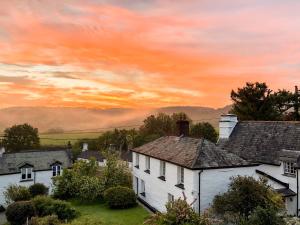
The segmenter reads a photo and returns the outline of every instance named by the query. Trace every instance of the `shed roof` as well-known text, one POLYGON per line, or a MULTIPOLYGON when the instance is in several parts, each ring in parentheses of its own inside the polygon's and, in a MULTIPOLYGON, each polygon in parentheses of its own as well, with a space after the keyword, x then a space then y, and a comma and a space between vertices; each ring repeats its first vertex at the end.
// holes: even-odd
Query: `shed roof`
POLYGON ((218 147, 213 143, 207 140, 188 137, 165 136, 155 140, 140 147, 133 149, 132 151, 146 155, 155 158, 169 162, 191 169, 201 169, 214 168, 227 167, 244 166, 248 166, 252 164, 242 159, 235 154, 229 153, 222 149, 218 147))
POLYGON ((52 164, 56 163, 60 163, 63 168, 67 168, 72 165, 71 154, 69 150, 61 149, 52 149, 50 150, 36 150, 24 151, 12 153, 3 153, 0 159, 0 175, 7 174, 11 174, 20 172, 20 166, 27 164, 33 166, 34 171, 46 170, 50 170, 52 164))

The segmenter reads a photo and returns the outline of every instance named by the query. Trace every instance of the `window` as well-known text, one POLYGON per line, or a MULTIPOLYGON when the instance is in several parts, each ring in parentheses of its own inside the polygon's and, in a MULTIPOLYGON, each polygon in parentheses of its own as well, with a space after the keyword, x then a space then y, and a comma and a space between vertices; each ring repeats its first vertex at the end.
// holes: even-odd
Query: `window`
POLYGON ((150 174, 150 158, 151 157, 147 156, 145 158, 145 172, 150 174))
POLYGON ((31 180, 32 178, 32 168, 21 168, 21 180, 31 180))
POLYGON ((177 167, 177 184, 175 186, 179 188, 184 189, 184 168, 182 167, 177 167))
POLYGON ((56 176, 59 176, 61 173, 61 166, 59 165, 54 165, 53 167, 52 165, 52 170, 54 178, 56 176))
POLYGON ((168 195, 168 202, 173 202, 174 200, 174 195, 170 194, 169 192, 168 195))
POLYGON ((140 194, 145 197, 146 196, 145 191, 145 184, 144 180, 141 179, 141 193, 140 194))
POLYGON ((294 166, 294 163, 292 162, 284 162, 284 174, 290 175, 294 175, 296 174, 296 170, 294 166))
POLYGON ((139 168, 139 155, 137 152, 135 155, 135 167, 138 168, 139 168))
POLYGON ((159 179, 164 180, 165 182, 166 170, 166 163, 164 161, 160 161, 160 174, 159 179))

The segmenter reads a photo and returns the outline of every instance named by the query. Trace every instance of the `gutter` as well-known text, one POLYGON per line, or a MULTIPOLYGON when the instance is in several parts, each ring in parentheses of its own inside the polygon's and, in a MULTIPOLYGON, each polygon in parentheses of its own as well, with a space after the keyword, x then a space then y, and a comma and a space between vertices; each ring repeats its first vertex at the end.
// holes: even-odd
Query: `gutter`
POLYGON ((198 183, 199 187, 198 192, 198 212, 200 216, 201 213, 201 198, 200 200, 201 194, 201 174, 203 171, 204 170, 200 170, 198 173, 198 183))

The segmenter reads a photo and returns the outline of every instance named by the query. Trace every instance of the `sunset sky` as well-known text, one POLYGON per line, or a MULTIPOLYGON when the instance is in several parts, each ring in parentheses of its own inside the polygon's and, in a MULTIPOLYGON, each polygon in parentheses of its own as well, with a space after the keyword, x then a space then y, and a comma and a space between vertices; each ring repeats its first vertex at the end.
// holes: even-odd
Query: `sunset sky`
POLYGON ((15 106, 31 106, 109 108, 124 107, 140 108, 183 105, 221 107, 230 104, 230 91, 242 86, 248 81, 266 81, 272 89, 284 88, 292 90, 296 84, 300 85, 300 0, 294 0, 105 0, 0 0, 0 108, 15 106))

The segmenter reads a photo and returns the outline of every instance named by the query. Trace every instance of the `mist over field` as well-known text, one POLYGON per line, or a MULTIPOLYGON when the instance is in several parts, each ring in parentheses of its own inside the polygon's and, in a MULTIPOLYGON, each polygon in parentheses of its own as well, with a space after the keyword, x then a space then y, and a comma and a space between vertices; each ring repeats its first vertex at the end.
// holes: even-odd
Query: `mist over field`
POLYGON ((75 108, 66 108, 36 107, 15 107, 0 109, 0 130, 2 131, 7 127, 9 127, 15 124, 28 123, 38 128, 40 132, 47 132, 50 130, 60 129, 65 131, 82 130, 96 130, 100 128, 125 127, 130 128, 139 127, 147 116, 161 112, 169 114, 176 112, 185 112, 196 122, 204 120, 211 123, 215 126, 217 126, 220 115, 229 111, 230 106, 218 109, 203 107, 193 107, 189 106, 179 107, 173 106, 175 107, 170 107, 147 109, 131 109, 129 108, 125 109, 121 108, 109 109, 97 109, 75 108))

